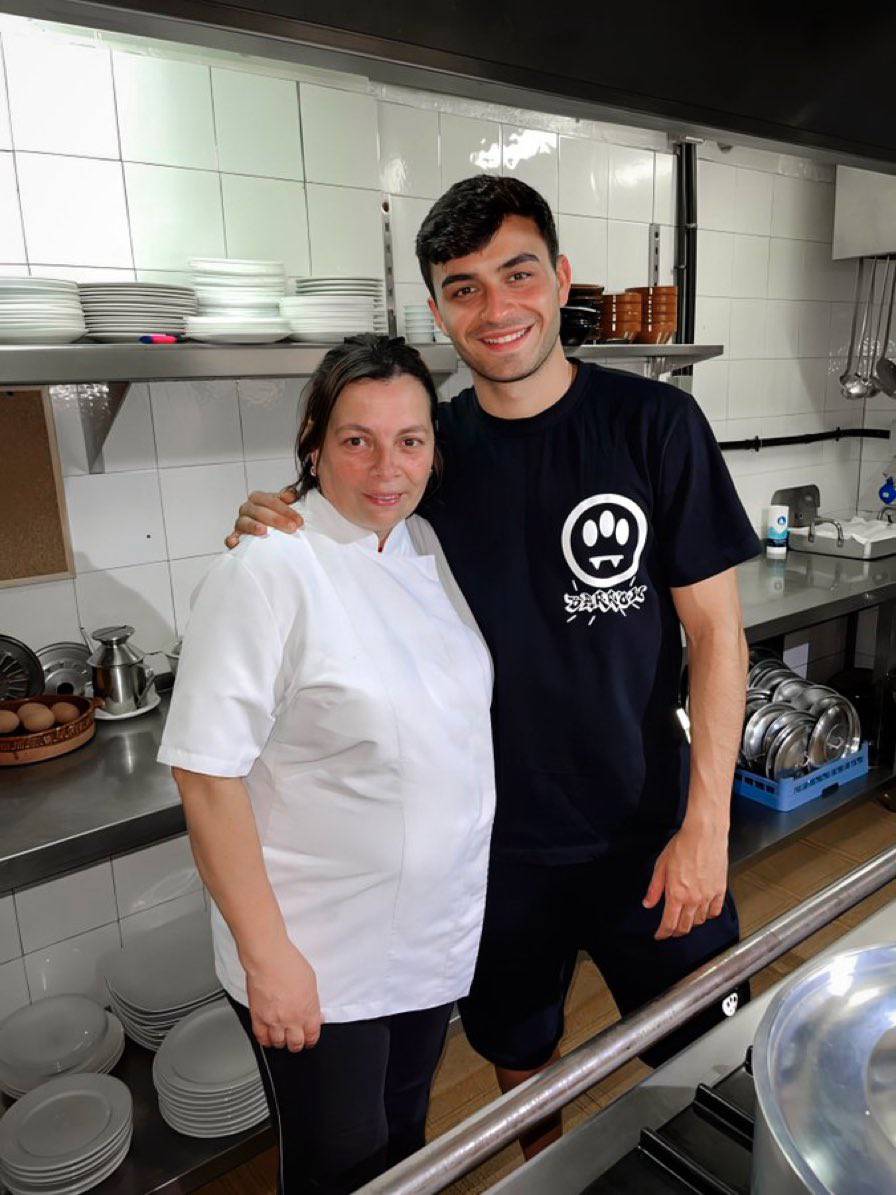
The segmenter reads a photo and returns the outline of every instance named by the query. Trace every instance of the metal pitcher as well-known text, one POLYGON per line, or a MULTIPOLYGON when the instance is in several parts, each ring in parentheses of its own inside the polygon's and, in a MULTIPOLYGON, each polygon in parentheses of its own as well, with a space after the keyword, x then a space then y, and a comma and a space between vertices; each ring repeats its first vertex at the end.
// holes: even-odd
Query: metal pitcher
POLYGON ((144 653, 126 642, 135 631, 132 626, 121 625, 101 628, 92 632, 92 636, 100 645, 87 660, 91 667, 94 695, 103 699, 105 710, 113 716, 132 712, 138 708, 154 678, 153 672, 143 664, 144 653))

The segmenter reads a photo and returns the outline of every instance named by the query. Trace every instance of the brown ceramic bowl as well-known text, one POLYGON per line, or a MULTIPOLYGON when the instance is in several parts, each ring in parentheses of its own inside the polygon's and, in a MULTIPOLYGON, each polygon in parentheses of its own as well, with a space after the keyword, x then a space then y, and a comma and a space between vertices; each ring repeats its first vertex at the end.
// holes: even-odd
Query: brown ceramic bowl
POLYGON ((675 325, 659 325, 653 325, 653 328, 642 327, 635 337, 635 342, 642 344, 666 344, 671 342, 674 338, 676 330, 675 325))
POLYGON ((678 286, 642 286, 640 287, 632 287, 626 288, 628 293, 638 293, 647 296, 652 296, 656 297, 663 296, 673 297, 677 299, 678 291, 678 286))
POLYGON ((23 728, 11 734, 0 735, 0 767, 37 762, 67 753, 87 743, 95 733, 94 700, 76 695, 44 694, 34 697, 0 702, 0 708, 15 711, 27 702, 42 704, 49 708, 62 702, 76 706, 80 712, 79 717, 67 724, 54 726, 47 730, 32 733, 24 732, 23 728))

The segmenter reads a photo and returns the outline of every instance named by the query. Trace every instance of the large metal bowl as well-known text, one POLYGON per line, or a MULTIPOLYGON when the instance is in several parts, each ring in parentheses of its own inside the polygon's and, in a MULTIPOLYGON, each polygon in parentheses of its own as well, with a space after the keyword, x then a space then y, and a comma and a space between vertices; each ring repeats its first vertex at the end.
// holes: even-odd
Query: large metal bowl
POLYGON ((751 1190, 755 1195, 789 1195, 808 1191, 814 1195, 883 1195, 896 1189, 896 944, 886 944, 838 954, 805 972, 784 987, 771 1002, 760 1023, 753 1047, 753 1069, 757 1098, 751 1190))

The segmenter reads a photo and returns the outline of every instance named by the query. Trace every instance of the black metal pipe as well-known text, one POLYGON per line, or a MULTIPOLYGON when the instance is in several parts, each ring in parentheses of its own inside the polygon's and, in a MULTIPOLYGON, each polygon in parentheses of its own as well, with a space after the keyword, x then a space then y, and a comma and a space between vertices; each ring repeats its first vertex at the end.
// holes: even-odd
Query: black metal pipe
POLYGON ((891 434, 889 429, 842 428, 838 427, 824 432, 796 434, 787 436, 767 437, 755 437, 741 440, 719 441, 719 448, 723 451, 741 450, 758 452, 765 448, 793 445, 803 445, 826 441, 865 438, 889 439, 891 434))
MULTIPOLYGON (((677 165, 676 190, 676 251, 675 274, 679 292, 677 342, 681 344, 692 344, 695 340, 696 277, 697 255, 697 144, 692 140, 684 139, 675 146, 677 165)), ((693 376, 693 367, 689 366, 674 371, 675 376, 693 376)))

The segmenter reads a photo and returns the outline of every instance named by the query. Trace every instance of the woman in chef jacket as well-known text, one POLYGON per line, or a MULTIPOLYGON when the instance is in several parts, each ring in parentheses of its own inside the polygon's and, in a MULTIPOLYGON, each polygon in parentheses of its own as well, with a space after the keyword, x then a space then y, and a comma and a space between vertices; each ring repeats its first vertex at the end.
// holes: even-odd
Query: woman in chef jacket
POLYGON ((217 973, 255 1049, 279 1140, 281 1193, 351 1191, 422 1145, 431 1079, 443 1046, 451 1004, 469 990, 480 935, 494 794, 489 711, 492 681, 490 659, 428 524, 411 515, 436 469, 434 384, 419 355, 400 341, 366 335, 329 351, 311 381, 297 443, 303 531, 248 539, 214 563, 195 597, 158 760, 173 765, 199 870, 210 894, 217 973))

